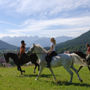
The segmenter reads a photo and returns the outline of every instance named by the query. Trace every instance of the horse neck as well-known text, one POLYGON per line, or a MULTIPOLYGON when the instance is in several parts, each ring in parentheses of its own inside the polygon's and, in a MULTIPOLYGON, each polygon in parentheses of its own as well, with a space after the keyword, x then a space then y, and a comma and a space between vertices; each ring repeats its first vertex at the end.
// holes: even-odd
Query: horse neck
POLYGON ((16 55, 13 53, 8 53, 8 57, 14 60, 16 55))
POLYGON ((47 55, 47 51, 45 49, 41 48, 36 52, 36 53, 38 57, 38 58, 42 59, 41 58, 46 56, 47 55))

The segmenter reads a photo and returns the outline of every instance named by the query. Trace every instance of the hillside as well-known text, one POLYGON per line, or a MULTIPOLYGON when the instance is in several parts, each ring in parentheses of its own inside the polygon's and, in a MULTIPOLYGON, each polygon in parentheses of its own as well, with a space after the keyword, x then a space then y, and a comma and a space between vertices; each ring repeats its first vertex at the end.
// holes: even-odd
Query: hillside
POLYGON ((17 47, 9 44, 1 40, 0 41, 0 50, 13 50, 17 49, 17 47))
POLYGON ((67 41, 63 43, 57 44, 56 48, 57 52, 61 53, 62 52, 69 50, 70 51, 77 51, 75 50, 79 51, 77 50, 85 52, 86 50, 86 43, 89 43, 90 45, 90 29, 89 31, 74 39, 67 41))

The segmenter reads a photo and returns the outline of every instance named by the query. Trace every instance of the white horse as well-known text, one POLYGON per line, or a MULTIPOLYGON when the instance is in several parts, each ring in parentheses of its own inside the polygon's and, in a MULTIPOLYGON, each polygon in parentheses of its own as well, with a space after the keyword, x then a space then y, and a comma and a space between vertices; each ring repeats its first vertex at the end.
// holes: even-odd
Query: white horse
MULTIPOLYGON (((64 54, 58 54, 58 55, 53 57, 51 63, 50 64, 51 66, 49 69, 51 72, 56 82, 56 78, 51 67, 54 67, 62 66, 66 69, 67 73, 68 71, 71 76, 70 81, 71 84, 73 77, 73 73, 70 69, 74 70, 77 75, 79 80, 82 82, 82 80, 79 75, 77 70, 74 68, 73 64, 77 61, 79 61, 79 63, 86 65, 83 61, 82 59, 81 61, 81 59, 78 55, 74 53, 70 54, 66 54, 62 53, 64 54)), ((37 56, 39 60, 40 68, 38 75, 35 80, 38 80, 39 77, 44 68, 45 66, 46 68, 47 63, 45 59, 46 55, 47 55, 47 51, 39 45, 33 45, 33 47, 32 47, 30 52, 35 53, 36 53, 37 56)))

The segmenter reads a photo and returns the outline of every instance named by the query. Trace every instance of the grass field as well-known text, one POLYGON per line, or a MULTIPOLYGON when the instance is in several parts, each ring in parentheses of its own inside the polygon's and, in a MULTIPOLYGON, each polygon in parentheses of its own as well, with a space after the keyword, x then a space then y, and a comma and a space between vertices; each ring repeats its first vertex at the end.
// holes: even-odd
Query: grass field
MULTIPOLYGON (((84 67, 79 73, 80 77, 83 79, 83 83, 80 82, 77 77, 75 73, 74 72, 73 82, 74 83, 70 84, 68 82, 70 79, 70 77, 67 71, 64 71, 66 70, 62 67, 57 68, 53 68, 53 70, 55 74, 58 81, 57 80, 57 84, 54 80, 50 72, 47 68, 44 69, 41 76, 38 81, 35 81, 35 78, 38 72, 37 70, 35 75, 33 72, 33 68, 35 67, 31 66, 24 67, 26 66, 22 67, 22 69, 26 70, 25 74, 24 75, 20 75, 20 71, 19 73, 16 69, 16 67, 8 68, 2 68, 1 66, 0 71, 0 90, 90 90, 90 73, 87 68, 88 67, 84 67)), ((78 66, 74 66, 77 68, 78 68, 78 66)))

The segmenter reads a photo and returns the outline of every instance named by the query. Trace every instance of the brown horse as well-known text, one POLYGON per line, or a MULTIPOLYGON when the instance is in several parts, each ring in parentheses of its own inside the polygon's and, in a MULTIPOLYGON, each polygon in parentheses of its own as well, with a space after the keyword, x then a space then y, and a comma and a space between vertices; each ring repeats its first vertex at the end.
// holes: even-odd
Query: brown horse
MULTIPOLYGON (((87 57, 87 55, 80 51, 76 51, 73 53, 75 53, 80 56, 80 57, 85 59, 86 61, 85 62, 87 63, 89 71, 90 71, 90 59, 85 58, 87 57)), ((84 67, 82 66, 80 66, 78 70, 78 72, 84 67)))

